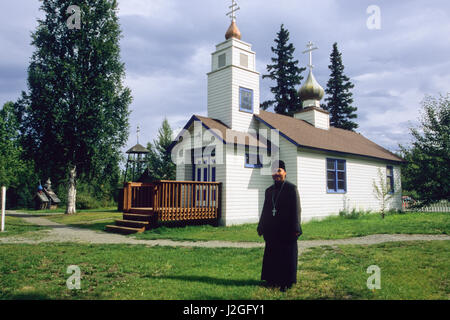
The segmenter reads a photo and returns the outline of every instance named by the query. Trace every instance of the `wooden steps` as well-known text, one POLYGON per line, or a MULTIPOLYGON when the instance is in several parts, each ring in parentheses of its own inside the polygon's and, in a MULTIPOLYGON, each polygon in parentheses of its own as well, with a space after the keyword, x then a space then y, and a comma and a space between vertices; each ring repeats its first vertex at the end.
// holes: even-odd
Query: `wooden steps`
POLYGON ((126 234, 141 233, 145 231, 145 228, 133 228, 121 226, 113 225, 108 225, 105 227, 105 231, 110 232, 122 234, 126 234))
MULTIPOLYGON (((123 213, 123 219, 119 219, 115 220, 115 225, 108 225, 105 227, 105 231, 110 232, 124 234, 142 233, 146 230, 150 229, 154 225, 153 210, 146 210, 147 214, 129 213, 123 213)), ((138 212, 142 212, 142 210, 138 210, 138 212)))
POLYGON ((123 215, 123 219, 125 220, 142 221, 148 221, 150 222, 153 217, 153 215, 148 215, 129 213, 124 213, 123 215))
POLYGON ((140 229, 141 228, 148 229, 150 225, 150 222, 148 221, 143 221, 125 220, 115 220, 115 224, 118 226, 130 227, 131 228, 136 228, 140 229))

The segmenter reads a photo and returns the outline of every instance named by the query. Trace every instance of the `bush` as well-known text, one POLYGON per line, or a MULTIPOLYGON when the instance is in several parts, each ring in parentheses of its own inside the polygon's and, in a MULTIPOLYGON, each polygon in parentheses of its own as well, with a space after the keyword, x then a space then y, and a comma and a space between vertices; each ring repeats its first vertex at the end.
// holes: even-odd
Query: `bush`
POLYGON ((369 211, 365 211, 361 210, 357 211, 355 208, 351 210, 353 211, 348 212, 350 211, 344 209, 339 211, 339 215, 341 218, 348 219, 357 219, 361 217, 370 213, 370 209, 369 211))
MULTIPOLYGON (((90 183, 81 180, 77 183, 76 188, 77 192, 76 197, 76 209, 92 209, 117 206, 117 205, 114 199, 114 195, 112 191, 105 188, 105 190, 101 189, 101 187, 94 187, 90 183)), ((58 186, 58 190, 57 194, 61 201, 61 206, 67 206, 67 186, 65 183, 58 186)))

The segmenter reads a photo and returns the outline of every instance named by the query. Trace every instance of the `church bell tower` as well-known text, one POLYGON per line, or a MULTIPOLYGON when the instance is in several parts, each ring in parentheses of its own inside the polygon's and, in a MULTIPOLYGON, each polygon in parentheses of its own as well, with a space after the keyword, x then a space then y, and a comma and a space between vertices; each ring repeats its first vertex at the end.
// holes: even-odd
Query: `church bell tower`
POLYGON ((246 131, 250 128, 255 128, 253 114, 259 114, 260 95, 259 80, 260 75, 256 70, 256 62, 255 53, 251 49, 251 45, 241 40, 241 33, 238 28, 236 22, 236 11, 240 9, 234 0, 232 0, 231 10, 228 14, 231 19, 231 23, 225 35, 225 41, 216 45, 216 50, 212 55, 211 72, 207 73, 208 79, 208 117, 219 120, 234 130, 241 131, 246 131))

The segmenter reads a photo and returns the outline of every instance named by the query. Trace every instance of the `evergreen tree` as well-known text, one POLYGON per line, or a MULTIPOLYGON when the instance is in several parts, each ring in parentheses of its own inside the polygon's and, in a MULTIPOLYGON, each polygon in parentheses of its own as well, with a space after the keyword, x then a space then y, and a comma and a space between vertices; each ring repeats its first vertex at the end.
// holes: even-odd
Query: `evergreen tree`
POLYGON ((120 147, 125 144, 128 134, 128 107, 131 102, 131 94, 129 89, 122 86, 122 78, 124 74, 124 65, 120 61, 119 39, 121 33, 117 15, 117 0, 84 0, 76 1, 81 13, 81 28, 69 28, 68 23, 73 12, 66 13, 72 2, 65 0, 43 0, 41 8, 45 13, 45 18, 38 21, 38 27, 32 35, 32 43, 35 47, 28 70, 28 93, 23 93, 17 104, 23 146, 29 156, 33 158, 43 177, 51 177, 55 184, 68 182, 67 213, 74 213, 76 198, 76 180, 81 179, 115 185, 119 172, 120 147))
POLYGON ((351 91, 354 87, 350 80, 344 73, 344 66, 342 60, 342 55, 339 51, 336 43, 334 43, 332 52, 330 56, 331 65, 328 66, 331 71, 330 78, 327 84, 326 92, 327 96, 325 100, 326 104, 321 105, 324 109, 330 112, 330 125, 347 130, 353 130, 357 128, 358 124, 350 120, 357 118, 356 112, 357 108, 352 106, 353 100, 351 91))
POLYGON ((263 79, 267 78, 276 81, 276 86, 270 88, 272 93, 274 94, 274 100, 269 100, 262 103, 261 108, 265 110, 273 105, 276 113, 287 115, 292 115, 297 111, 301 110, 301 102, 298 96, 298 92, 296 86, 300 84, 303 79, 301 73, 307 68, 299 68, 298 66, 299 60, 294 60, 293 56, 295 49, 292 43, 289 43, 289 32, 282 23, 280 30, 277 34, 277 38, 274 40, 277 45, 276 47, 270 47, 275 56, 271 58, 272 64, 267 66, 267 71, 270 73, 262 76, 263 79))
POLYGON ((148 168, 150 172, 154 179, 159 180, 176 180, 176 166, 172 161, 170 152, 167 152, 168 148, 171 144, 173 140, 173 131, 168 123, 167 119, 164 119, 161 126, 158 131, 158 135, 157 139, 153 141, 153 145, 150 141, 147 145, 147 149, 151 152, 147 155, 148 164, 148 168))
POLYGON ((445 199, 450 201, 450 94, 436 98, 428 96, 422 101, 423 113, 419 128, 411 128, 411 132, 413 139, 411 147, 400 146, 403 157, 406 161, 402 166, 403 188, 408 191, 418 196, 421 203, 425 205, 445 199))
POLYGON ((26 173, 29 166, 27 162, 22 160, 22 153, 23 151, 19 141, 18 121, 14 112, 14 102, 6 102, 0 110, 0 186, 13 187, 18 187, 21 181, 21 176, 26 173))
POLYGON ((18 121, 14 109, 14 102, 6 102, 0 110, 0 186, 7 186, 7 204, 9 208, 19 205, 23 207, 27 207, 31 203, 33 190, 35 192, 37 179, 34 175, 34 168, 32 160, 25 161, 23 158, 23 150, 20 144, 19 138, 18 121))

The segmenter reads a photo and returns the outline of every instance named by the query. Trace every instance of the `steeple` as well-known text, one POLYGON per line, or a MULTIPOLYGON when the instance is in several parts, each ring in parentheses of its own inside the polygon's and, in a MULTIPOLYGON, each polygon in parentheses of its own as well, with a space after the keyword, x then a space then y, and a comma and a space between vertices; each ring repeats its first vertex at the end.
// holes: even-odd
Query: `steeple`
POLYGON ((299 90, 299 96, 302 102, 304 108, 311 106, 315 106, 320 108, 320 101, 324 95, 324 90, 316 80, 312 72, 312 69, 310 69, 307 80, 299 90))
POLYGON ((260 103, 259 96, 259 79, 260 75, 256 70, 256 58, 250 44, 241 40, 241 34, 236 24, 236 12, 240 9, 235 0, 231 0, 232 4, 228 7, 232 10, 226 14, 231 18, 231 23, 225 35, 226 40, 216 45, 216 50, 212 53, 211 70, 208 74, 208 117, 219 120, 233 130, 244 131, 255 128, 257 124, 252 115, 259 114, 259 107, 260 103))
POLYGON ((236 24, 236 12, 241 8, 236 6, 238 6, 235 0, 232 0, 232 5, 228 7, 232 10, 225 15, 230 16, 231 22, 231 23, 225 35, 226 40, 230 39, 231 38, 235 38, 241 40, 241 34, 236 24))
POLYGON ((299 90, 299 97, 302 102, 303 108, 312 107, 311 106, 320 108, 320 101, 324 95, 324 90, 316 80, 314 76, 312 71, 313 67, 312 60, 312 51, 318 49, 310 40, 307 46, 307 50, 303 51, 303 53, 309 53, 309 63, 308 67, 310 68, 307 80, 299 90))
POLYGON ((329 112, 322 109, 320 105, 320 101, 323 97, 325 92, 315 78, 312 71, 313 67, 312 60, 312 51, 318 49, 310 40, 307 46, 307 50, 303 51, 303 53, 309 53, 309 71, 308 78, 299 90, 299 97, 302 102, 302 110, 294 114, 294 118, 306 121, 317 128, 328 130, 330 126, 329 121, 329 112))
POLYGON ((241 40, 241 35, 240 31, 237 26, 235 22, 236 21, 232 21, 225 35, 226 40, 228 40, 231 38, 235 38, 241 40))

